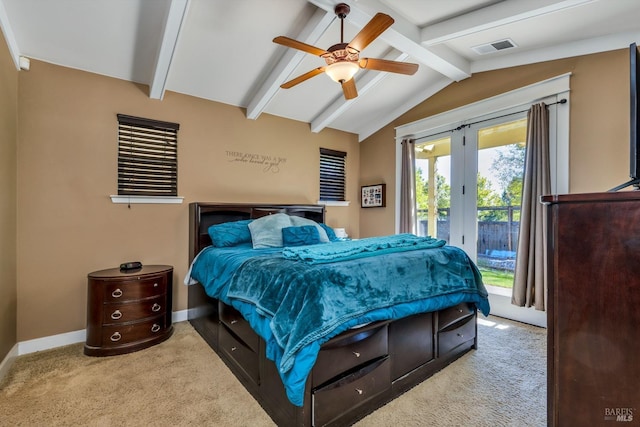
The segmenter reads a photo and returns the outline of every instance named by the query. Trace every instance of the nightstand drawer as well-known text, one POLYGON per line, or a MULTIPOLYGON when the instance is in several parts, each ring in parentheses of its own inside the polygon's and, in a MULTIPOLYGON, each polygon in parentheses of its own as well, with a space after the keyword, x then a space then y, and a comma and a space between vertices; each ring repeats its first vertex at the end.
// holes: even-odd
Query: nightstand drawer
POLYGON ((164 316, 159 316, 144 322, 106 326, 102 327, 102 346, 106 347, 111 346, 119 346, 130 343, 136 343, 162 335, 167 327, 164 316))
POLYGON ((104 287, 104 302, 122 302, 154 297, 166 293, 166 280, 164 275, 159 275, 154 277, 148 277, 138 281, 132 280, 107 283, 104 287))
POLYGON ((161 296, 135 303, 115 304, 105 304, 103 316, 103 324, 111 324, 124 323, 156 316, 166 311, 166 294, 161 296))

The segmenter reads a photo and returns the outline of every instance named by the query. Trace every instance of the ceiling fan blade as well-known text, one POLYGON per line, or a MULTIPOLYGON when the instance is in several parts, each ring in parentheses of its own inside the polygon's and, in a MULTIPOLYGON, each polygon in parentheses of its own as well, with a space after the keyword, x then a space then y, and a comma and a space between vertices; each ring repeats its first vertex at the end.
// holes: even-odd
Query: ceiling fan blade
POLYGON ((330 53, 325 50, 316 47, 293 39, 283 36, 279 36, 275 38, 274 37, 273 42, 284 46, 296 49, 318 56, 326 55, 330 53))
POLYGON ((418 70, 418 64, 372 58, 362 58, 359 62, 360 67, 365 69, 390 72, 403 74, 412 75, 418 70))
POLYGON ((290 88, 311 78, 315 76, 324 72, 325 67, 318 67, 291 80, 282 84, 280 87, 286 89, 290 88))
POLYGON ((381 34, 394 23, 394 19, 388 15, 381 13, 377 13, 359 32, 348 45, 350 47, 360 52, 381 34))
POLYGON ((342 88, 345 99, 347 100, 355 98, 358 96, 357 89, 355 84, 355 80, 356 79, 352 78, 350 80, 341 83, 342 88))

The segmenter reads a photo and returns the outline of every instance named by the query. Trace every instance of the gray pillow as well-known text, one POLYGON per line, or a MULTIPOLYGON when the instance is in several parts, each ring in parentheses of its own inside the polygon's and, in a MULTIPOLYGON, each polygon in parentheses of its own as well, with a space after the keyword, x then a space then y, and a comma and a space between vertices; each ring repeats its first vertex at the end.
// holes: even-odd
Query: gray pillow
POLYGON ((253 220, 248 226, 251 234, 252 244, 254 249, 274 247, 283 247, 282 229, 294 225, 291 220, 291 216, 281 213, 269 215, 253 220))

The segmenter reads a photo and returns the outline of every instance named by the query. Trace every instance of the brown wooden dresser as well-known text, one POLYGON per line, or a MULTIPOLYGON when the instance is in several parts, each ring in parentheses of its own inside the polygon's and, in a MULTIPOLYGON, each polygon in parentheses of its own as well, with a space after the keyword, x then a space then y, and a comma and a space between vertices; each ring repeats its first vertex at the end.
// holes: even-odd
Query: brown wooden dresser
POLYGON ((548 236, 548 426, 640 426, 640 191, 581 194, 542 197, 542 201, 547 204, 548 236))
POLYGON ((136 270, 122 271, 118 268, 107 269, 93 272, 88 275, 87 326, 84 353, 91 356, 108 356, 128 353, 143 349, 159 343, 169 338, 173 332, 172 319, 172 297, 173 267, 164 265, 148 265, 136 270))

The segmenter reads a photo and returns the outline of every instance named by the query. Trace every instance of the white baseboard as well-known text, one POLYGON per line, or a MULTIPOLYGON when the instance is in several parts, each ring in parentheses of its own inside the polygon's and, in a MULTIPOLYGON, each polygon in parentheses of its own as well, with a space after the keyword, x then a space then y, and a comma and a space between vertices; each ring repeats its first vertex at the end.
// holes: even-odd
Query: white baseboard
POLYGON ((491 307, 491 314, 497 316, 537 326, 546 328, 547 324, 547 313, 543 311, 539 311, 532 308, 517 307, 511 303, 511 296, 499 295, 490 292, 489 299, 491 307))
POLYGON ((179 310, 181 311, 173 312, 172 315, 172 323, 176 323, 188 320, 188 310, 179 310))
POLYGON ((0 364, 0 381, 7 375, 16 358, 18 355, 18 344, 15 344, 13 347, 5 357, 0 364))
MULTIPOLYGON (((18 349, 18 355, 22 355, 72 344, 86 341, 86 329, 66 333, 20 342, 16 345, 18 349)), ((187 314, 188 310, 182 310, 172 313, 172 322, 179 322, 187 320, 187 314)))
POLYGON ((50 336, 24 341, 18 343, 19 349, 19 355, 27 354, 59 347, 85 341, 86 337, 86 330, 81 330, 50 336))

